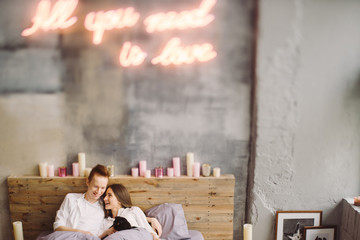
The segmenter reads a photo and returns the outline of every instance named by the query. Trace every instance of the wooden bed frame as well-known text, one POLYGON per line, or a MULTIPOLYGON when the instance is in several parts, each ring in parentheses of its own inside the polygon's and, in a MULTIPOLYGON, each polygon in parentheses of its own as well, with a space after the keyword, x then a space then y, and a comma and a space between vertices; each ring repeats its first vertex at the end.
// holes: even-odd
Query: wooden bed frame
MULTIPOLYGON (((117 176, 109 178, 109 184, 116 183, 123 183, 128 189, 132 198, 133 204, 144 210, 163 203, 177 203, 182 204, 188 224, 188 228, 200 231, 206 240, 233 240, 233 234, 234 188, 235 183, 235 179, 233 175, 223 175, 220 177, 204 177, 196 178, 183 176, 174 178, 167 177, 159 178, 149 178, 125 176, 117 176)), ((8 186, 11 221, 22 221, 25 240, 31 240, 36 238, 41 232, 52 230, 53 223, 55 218, 56 212, 59 208, 66 194, 70 192, 85 192, 87 188, 85 177, 61 177, 43 178, 36 176, 11 176, 7 178, 8 186)))

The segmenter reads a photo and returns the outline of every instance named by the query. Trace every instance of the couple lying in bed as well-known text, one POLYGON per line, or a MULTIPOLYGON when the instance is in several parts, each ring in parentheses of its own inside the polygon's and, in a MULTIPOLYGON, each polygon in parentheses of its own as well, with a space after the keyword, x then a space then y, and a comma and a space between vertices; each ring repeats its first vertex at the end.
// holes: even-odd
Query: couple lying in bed
POLYGON ((54 224, 54 231, 60 231, 81 232, 87 234, 103 238, 116 232, 113 226, 115 216, 123 217, 129 222, 132 227, 144 228, 146 233, 152 235, 153 239, 158 239, 162 232, 161 226, 156 218, 147 218, 143 211, 138 207, 132 205, 130 195, 126 188, 120 184, 114 184, 107 187, 108 180, 109 176, 106 167, 102 165, 97 165, 92 170, 86 181, 88 188, 84 194, 76 193, 71 193, 67 194, 60 208, 57 212, 54 224))

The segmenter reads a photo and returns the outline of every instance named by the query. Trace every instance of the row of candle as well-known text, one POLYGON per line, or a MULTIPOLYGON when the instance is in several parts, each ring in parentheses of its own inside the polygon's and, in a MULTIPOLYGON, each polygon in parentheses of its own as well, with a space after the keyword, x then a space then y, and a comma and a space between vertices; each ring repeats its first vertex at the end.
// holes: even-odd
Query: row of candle
MULTIPOLYGON (((72 176, 79 177, 84 177, 88 176, 91 170, 91 168, 86 168, 86 166, 85 153, 78 153, 78 162, 76 162, 72 163, 72 176)), ((55 169, 53 164, 48 164, 47 162, 43 162, 39 164, 40 177, 54 177, 55 175, 55 169)), ((58 176, 60 177, 64 177, 68 175, 67 172, 67 168, 65 167, 59 167, 58 170, 58 176)))
MULTIPOLYGON (((186 164, 187 170, 186 175, 189 177, 200 177, 200 162, 194 162, 194 153, 186 153, 186 164)), ((131 176, 136 177, 140 176, 143 177, 151 177, 151 170, 147 169, 147 164, 146 160, 140 160, 138 169, 135 167, 131 169, 131 176)), ((178 177, 181 175, 180 164, 180 158, 175 156, 172 160, 173 165, 174 166, 167 168, 167 177, 178 177)), ((206 177, 210 176, 211 172, 211 166, 208 164, 202 164, 202 175, 206 177)), ((164 177, 164 171, 162 167, 157 167, 159 168, 155 168, 155 177, 164 177)), ((220 168, 213 168, 213 177, 220 177, 220 168)))
MULTIPOLYGON (((92 169, 86 167, 85 153, 78 153, 78 162, 72 163, 72 176, 77 177, 87 177, 92 169)), ((194 162, 194 153, 186 153, 186 162, 187 170, 186 175, 189 177, 200 177, 200 162, 194 162)), ((147 164, 146 160, 139 161, 139 168, 131 168, 131 175, 134 177, 140 176, 143 177, 151 177, 151 170, 147 169, 147 164)), ((173 157, 172 162, 173 166, 168 168, 167 169, 167 177, 179 177, 181 174, 180 161, 180 157, 173 157)), ((55 174, 54 165, 49 165, 45 162, 39 164, 40 177, 53 177, 55 174)), ((208 164, 202 164, 202 175, 206 177, 210 176, 211 172, 211 166, 208 164)), ((58 176, 63 177, 67 176, 67 171, 66 167, 58 167, 58 176)), ((155 169, 155 177, 164 177, 164 172, 163 168, 159 167, 155 169)), ((220 168, 213 168, 213 177, 220 177, 220 168)), ((110 176, 114 176, 114 165, 107 166, 110 176)))

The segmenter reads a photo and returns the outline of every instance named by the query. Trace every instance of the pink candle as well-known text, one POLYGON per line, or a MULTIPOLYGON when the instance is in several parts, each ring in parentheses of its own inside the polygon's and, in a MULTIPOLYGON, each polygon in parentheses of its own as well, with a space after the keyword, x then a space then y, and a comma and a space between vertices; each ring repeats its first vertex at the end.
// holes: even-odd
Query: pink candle
POLYGON ((59 167, 58 172, 59 177, 65 177, 67 173, 66 168, 67 167, 59 167))
POLYGON ((74 162, 73 164, 72 162, 72 172, 74 177, 79 177, 79 163, 78 162, 74 162))
POLYGON ((48 165, 47 168, 47 176, 50 177, 54 177, 54 171, 55 173, 54 169, 54 165, 48 165))
POLYGON ((155 168, 155 177, 161 177, 159 178, 163 177, 163 168, 161 167, 157 167, 159 168, 155 168))
POLYGON ((145 176, 146 168, 146 160, 143 160, 139 162, 139 168, 140 176, 143 177, 145 176))
POLYGON ((198 162, 194 162, 193 165, 193 177, 199 177, 200 175, 200 163, 198 162))
POLYGON ((172 168, 167 168, 167 176, 169 177, 173 177, 174 175, 174 169, 172 168))
POLYGON ((180 166, 180 158, 178 157, 174 157, 173 159, 173 163, 174 175, 175 177, 179 177, 181 175, 180 166))
POLYGON ((139 175, 139 169, 137 168, 133 168, 131 169, 132 177, 138 177, 139 175))

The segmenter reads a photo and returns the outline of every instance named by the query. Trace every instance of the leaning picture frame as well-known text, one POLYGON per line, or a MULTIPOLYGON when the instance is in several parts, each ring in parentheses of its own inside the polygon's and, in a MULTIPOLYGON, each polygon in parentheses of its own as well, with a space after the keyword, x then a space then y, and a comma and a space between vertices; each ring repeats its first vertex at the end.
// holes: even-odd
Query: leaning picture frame
POLYGON ((317 227, 321 225, 322 217, 322 211, 276 211, 276 223, 275 240, 281 240, 300 239, 304 239, 304 227, 306 226, 313 227, 317 227))
POLYGON ((305 226, 304 229, 304 240, 336 240, 336 226, 323 226, 313 227, 305 226))

